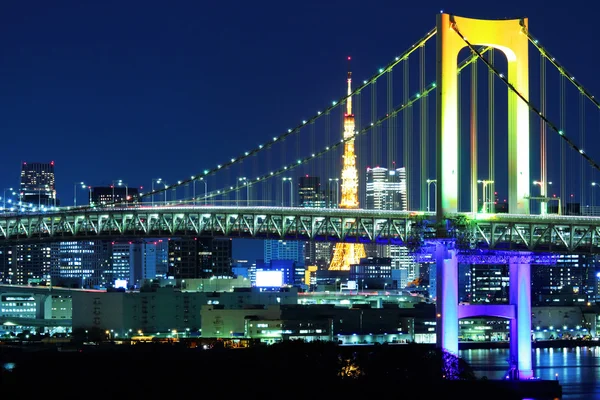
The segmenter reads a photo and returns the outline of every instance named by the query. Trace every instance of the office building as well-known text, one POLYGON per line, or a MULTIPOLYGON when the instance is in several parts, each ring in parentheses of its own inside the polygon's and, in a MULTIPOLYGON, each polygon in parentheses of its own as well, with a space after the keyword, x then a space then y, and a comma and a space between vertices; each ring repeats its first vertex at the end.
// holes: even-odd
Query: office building
POLYGON ((20 184, 20 200, 22 205, 40 208, 54 207, 59 205, 56 194, 55 183, 54 160, 48 163, 32 162, 23 162, 21 167, 20 184))
MULTIPOLYGON (((321 188, 320 177, 306 175, 299 178, 299 190, 298 194, 300 206, 310 208, 323 208, 327 207, 326 193, 321 188)), ((304 245, 304 261, 302 265, 307 266, 317 266, 319 270, 327 269, 331 261, 333 247, 333 243, 325 242, 308 241, 304 245)), ((340 182, 336 182, 338 186, 340 182)))
POLYGON ((101 206, 117 202, 123 202, 127 199, 128 203, 138 196, 138 188, 131 188, 124 186, 112 185, 107 187, 92 187, 90 196, 91 204, 97 206, 101 206))
POLYGON ((232 238, 206 238, 186 237, 184 238, 172 238, 168 240, 168 275, 178 279, 205 278, 226 276, 229 277, 233 275, 232 268, 232 238))
MULTIPOLYGON (((367 209, 383 210, 401 210, 406 211, 407 204, 406 181, 406 171, 404 167, 391 170, 381 167, 368 168, 366 172, 366 205, 367 209)), ((399 269, 400 282, 398 282, 398 287, 402 288, 419 278, 419 263, 415 261, 414 257, 405 246, 391 245, 367 245, 367 256, 374 258, 391 258, 393 269, 399 269)))
POLYGON ((112 283, 107 280, 113 278, 109 275, 107 278, 104 271, 110 271, 111 261, 110 254, 109 242, 102 240, 89 240, 85 241, 57 242, 51 253, 52 264, 50 272, 52 285, 59 286, 93 288, 106 287, 112 283))

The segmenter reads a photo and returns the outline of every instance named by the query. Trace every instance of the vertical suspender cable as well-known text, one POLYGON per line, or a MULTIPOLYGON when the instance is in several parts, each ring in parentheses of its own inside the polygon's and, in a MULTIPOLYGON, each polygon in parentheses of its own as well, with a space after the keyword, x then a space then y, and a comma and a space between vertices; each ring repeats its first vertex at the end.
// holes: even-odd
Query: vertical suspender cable
MULTIPOLYGON (((462 198, 461 196, 463 179, 460 172, 462 170, 461 166, 462 154, 462 110, 462 69, 459 69, 457 79, 457 116, 458 114, 457 122, 457 151, 458 167, 459 173, 457 174, 458 194, 458 211, 463 210, 460 206, 462 198)), ((439 96, 435 96, 436 101, 439 96)), ((436 184, 436 193, 437 191, 437 182, 436 184)), ((437 208, 437 201, 435 206, 437 208)), ((436 127, 436 133, 437 131, 437 125, 436 127)), ((437 108, 437 102, 436 105, 437 108)))
MULTIPOLYGON (((276 206, 277 204, 275 200, 272 196, 273 194, 270 189, 273 184, 270 180, 260 182, 262 195, 263 205, 276 206)), ((266 153, 266 170, 260 170, 260 174, 265 174, 271 171, 271 162, 272 164, 271 155, 271 150, 267 148, 266 153)), ((252 157, 255 166, 255 170, 259 171, 259 157, 255 155, 252 157)))
MULTIPOLYGON (((406 204, 407 210, 412 210, 411 193, 411 177, 412 173, 411 162, 412 147, 411 134, 411 116, 412 110, 410 106, 404 110, 404 129, 403 134, 404 144, 403 148, 404 154, 405 180, 405 188, 406 204)), ((409 87, 410 79, 410 69, 408 59, 404 60, 403 83, 403 90, 404 104, 408 103, 410 96, 410 91, 409 87)))
MULTIPOLYGON (((323 174, 327 189, 327 201, 328 207, 332 207, 335 197, 332 192, 332 186, 333 186, 329 180, 330 178, 334 178, 338 175, 333 175, 333 165, 335 165, 335 159, 334 161, 336 151, 326 153, 324 162, 325 166, 324 174, 323 174)), ((331 112, 327 111, 324 118, 325 128, 325 143, 328 145, 332 144, 331 139, 330 113, 331 112)))
MULTIPOLYGON (((313 121, 310 125, 310 134, 309 147, 310 147, 307 154, 311 154, 316 151, 315 136, 315 122, 313 121)), ((315 160, 311 160, 310 163, 309 172, 310 176, 315 177, 316 175, 316 169, 315 160)))
MULTIPOLYGON (((427 199, 428 195, 427 190, 429 186, 425 180, 429 179, 427 164, 428 159, 427 154, 427 142, 427 96, 425 96, 420 99, 420 151, 420 174, 419 181, 421 210, 425 210, 427 206, 427 199)), ((420 49, 420 94, 426 89, 425 75, 425 44, 423 44, 420 49)))
MULTIPOLYGON (((477 166, 477 109, 477 71, 478 63, 474 61, 471 65, 471 96, 470 119, 470 134, 471 150, 470 154, 471 186, 471 212, 478 212, 478 203, 477 166)), ((483 204, 485 209, 486 196, 485 189, 482 194, 483 204)), ((484 189, 487 185, 483 185, 484 189)))
MULTIPOLYGON (((585 111, 586 99, 582 92, 580 95, 580 113, 579 117, 580 135, 580 148, 585 150, 585 111)), ((580 206, 582 211, 586 204, 586 189, 587 185, 585 175, 585 159, 582 157, 580 157, 580 170, 581 170, 579 183, 580 187, 580 206)))
MULTIPOLYGON (((374 125, 371 130, 371 163, 377 165, 381 162, 380 158, 379 139, 378 131, 379 125, 374 125)), ((377 121, 377 81, 373 81, 371 85, 371 122, 377 121)))
MULTIPOLYGON (((548 182, 547 159, 547 123, 542 119, 540 119, 540 172, 541 174, 540 197, 548 197, 548 182)), ((547 110, 546 99, 546 57, 542 54, 540 54, 540 111, 543 115, 547 115, 546 110, 547 110)), ((544 200, 541 202, 541 206, 540 214, 546 214, 548 202, 544 200)))
MULTIPOLYGON (((492 212, 495 212, 495 156, 494 148, 495 150, 495 120, 494 118, 495 114, 494 110, 495 98, 495 77, 492 70, 488 70, 488 179, 492 182, 487 185, 489 189, 490 199, 488 200, 494 202, 490 206, 492 212)), ((494 50, 490 48, 489 55, 489 61, 492 66, 494 62, 494 50)))
MULTIPOLYGON (((561 140, 560 145, 560 197, 561 203, 566 211, 567 207, 566 204, 569 200, 566 194, 566 171, 567 167, 566 156, 566 142, 561 140)), ((564 74, 561 73, 560 78, 560 121, 560 125, 563 130, 566 128, 565 101, 566 96, 565 93, 565 84, 566 80, 564 74)), ((559 210, 559 214, 563 211, 559 210)))
MULTIPOLYGON (((366 190, 365 167, 364 169, 366 156, 364 155, 366 149, 361 145, 364 140, 361 141, 361 136, 356 141, 355 151, 362 156, 357 157, 357 163, 360 169, 358 170, 359 178, 359 183, 363 182, 362 186, 364 190, 360 190, 360 186, 358 191, 360 208, 366 208, 366 190)), ((355 128, 358 132, 362 127, 362 122, 361 117, 362 113, 361 90, 354 95, 352 99, 355 118, 355 128)))
MULTIPOLYGON (((396 146, 395 143, 395 134, 394 130, 395 124, 395 117, 393 116, 387 120, 387 141, 386 145, 387 149, 387 165, 390 171, 394 169, 394 159, 396 146)), ((386 113, 391 114, 394 108, 393 101, 393 69, 389 69, 387 73, 387 104, 386 113)))

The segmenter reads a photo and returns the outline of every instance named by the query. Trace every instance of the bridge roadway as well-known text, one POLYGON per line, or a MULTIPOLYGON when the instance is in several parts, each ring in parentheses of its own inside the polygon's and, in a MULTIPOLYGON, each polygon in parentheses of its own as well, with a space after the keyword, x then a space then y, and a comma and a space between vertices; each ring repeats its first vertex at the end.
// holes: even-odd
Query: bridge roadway
POLYGON ((12 213, 0 214, 0 244, 52 241, 67 241, 100 239, 176 237, 224 237, 367 243, 394 244, 416 248, 434 240, 453 239, 457 247, 467 249, 596 254, 600 253, 600 217, 577 216, 455 213, 449 215, 439 224, 434 212, 409 212, 403 211, 326 208, 200 206, 174 205, 157 207, 143 206, 100 208, 71 208, 45 213, 12 213))

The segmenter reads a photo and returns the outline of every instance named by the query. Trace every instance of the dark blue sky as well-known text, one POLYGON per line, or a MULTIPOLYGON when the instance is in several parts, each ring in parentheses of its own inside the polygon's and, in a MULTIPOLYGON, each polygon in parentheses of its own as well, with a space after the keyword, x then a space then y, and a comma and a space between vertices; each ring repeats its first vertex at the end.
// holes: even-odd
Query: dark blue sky
POLYGON ((58 196, 64 206, 73 202, 73 183, 80 180, 94 186, 109 185, 113 179, 122 179, 132 186, 150 186, 152 178, 160 177, 169 182, 181 180, 235 156, 288 128, 343 95, 347 56, 352 55, 354 77, 365 80, 433 28, 439 10, 459 15, 484 18, 529 17, 531 32, 593 93, 600 93, 598 80, 597 7, 593 2, 556 3, 517 1, 434 1, 412 2, 390 1, 168 1, 37 1, 4 1, 0 3, 0 129, 2 135, 1 188, 17 185, 21 161, 55 161, 58 196))

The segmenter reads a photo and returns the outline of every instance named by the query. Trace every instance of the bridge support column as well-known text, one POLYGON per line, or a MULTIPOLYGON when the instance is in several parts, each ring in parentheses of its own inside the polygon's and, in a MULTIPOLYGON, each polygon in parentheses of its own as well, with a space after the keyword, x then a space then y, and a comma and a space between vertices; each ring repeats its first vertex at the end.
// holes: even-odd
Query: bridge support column
POLYGON ((521 380, 533 377, 532 360, 531 329, 531 276, 530 263, 522 263, 511 260, 509 264, 509 301, 516 309, 516 318, 510 321, 510 358, 511 366, 516 366, 519 376, 521 380))
POLYGON ((447 244, 438 244, 436 251, 436 281, 437 286, 436 303, 436 332, 437 346, 451 354, 458 355, 458 332, 459 328, 458 317, 458 261, 455 249, 449 249, 447 244))

